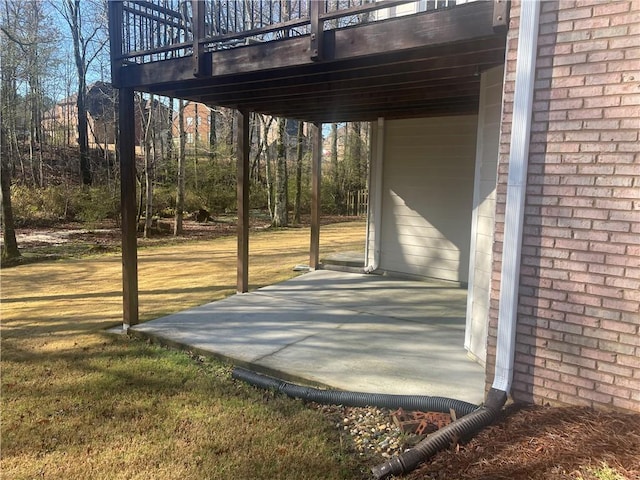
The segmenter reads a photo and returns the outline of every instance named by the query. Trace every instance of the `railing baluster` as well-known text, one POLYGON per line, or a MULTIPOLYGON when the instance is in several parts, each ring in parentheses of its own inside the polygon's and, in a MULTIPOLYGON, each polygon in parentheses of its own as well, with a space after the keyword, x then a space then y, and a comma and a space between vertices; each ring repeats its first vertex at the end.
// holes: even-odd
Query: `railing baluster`
POLYGON ((238 21, 237 4, 238 6, 237 2, 234 2, 233 13, 233 24, 234 32, 238 32, 238 24, 237 19, 238 21))
MULTIPOLYGON (((389 0, 383 3, 371 0, 135 0, 113 0, 109 2, 110 20, 113 25, 116 21, 120 30, 119 52, 113 54, 128 62, 142 63, 170 58, 193 56, 193 75, 203 75, 205 45, 215 49, 225 49, 248 44, 247 39, 264 41, 310 34, 310 56, 315 62, 322 59, 322 38, 324 29, 342 28, 356 22, 361 23, 372 22, 390 15, 378 16, 375 11, 388 12, 406 4, 414 3, 417 7, 415 12, 451 7, 474 0, 389 0)), ((494 29, 504 29, 508 24, 508 0, 492 0, 494 4, 494 29)), ((117 31, 114 24, 112 31, 117 31)))
POLYGON ((225 20, 225 29, 224 33, 226 34, 229 33, 229 1, 226 1, 225 4, 226 15, 225 20))
MULTIPOLYGON (((217 21, 216 26, 217 30, 215 31, 219 34, 222 34, 221 13, 220 3, 217 3, 216 13, 216 17, 217 21)), ((216 4, 214 2, 214 9, 216 4)))

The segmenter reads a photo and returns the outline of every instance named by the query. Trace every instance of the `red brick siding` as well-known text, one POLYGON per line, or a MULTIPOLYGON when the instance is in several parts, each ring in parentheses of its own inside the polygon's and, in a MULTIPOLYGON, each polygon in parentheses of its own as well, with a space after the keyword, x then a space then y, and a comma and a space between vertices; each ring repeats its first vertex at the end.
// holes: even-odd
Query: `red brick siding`
MULTIPOLYGON (((638 134, 640 123, 640 1, 620 1, 542 1, 530 147, 520 283, 516 357, 512 397, 520 401, 599 406, 640 411, 640 152, 638 134)), ((494 371, 506 182, 508 167, 520 2, 513 2, 508 41, 497 193, 496 220, 487 365, 487 387, 491 384, 494 371)))

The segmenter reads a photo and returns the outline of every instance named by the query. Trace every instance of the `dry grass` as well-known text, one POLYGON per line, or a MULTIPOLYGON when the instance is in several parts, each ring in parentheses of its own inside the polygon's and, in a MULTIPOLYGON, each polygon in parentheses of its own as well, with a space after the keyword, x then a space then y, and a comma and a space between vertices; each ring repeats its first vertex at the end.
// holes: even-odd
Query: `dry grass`
MULTIPOLYGON (((341 450, 338 435, 321 413, 305 408, 302 403, 270 395, 231 381, 226 366, 125 338, 115 338, 102 333, 105 328, 119 323, 121 312, 121 257, 106 255, 91 258, 19 266, 2 272, 2 457, 0 463, 3 479, 52 478, 236 479, 251 478, 331 479, 363 477, 362 468, 341 450)), ((235 237, 140 250, 140 317, 146 320, 227 296, 235 291, 235 237)), ((295 229, 254 234, 251 239, 250 281, 253 288, 293 277, 292 265, 308 262, 309 229, 295 229)), ((322 253, 363 248, 364 226, 363 222, 325 226, 320 237, 322 253)))

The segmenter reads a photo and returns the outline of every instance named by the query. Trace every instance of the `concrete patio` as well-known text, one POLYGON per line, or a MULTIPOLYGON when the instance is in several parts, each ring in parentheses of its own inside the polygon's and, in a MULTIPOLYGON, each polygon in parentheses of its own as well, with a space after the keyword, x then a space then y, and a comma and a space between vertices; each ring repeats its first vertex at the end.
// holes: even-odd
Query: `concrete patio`
POLYGON ((475 403, 483 402, 484 368, 468 358, 463 347, 467 290, 444 283, 414 281, 389 277, 320 270, 302 275, 291 280, 137 325, 132 330, 137 334, 155 337, 161 341, 197 348, 238 365, 291 380, 340 389, 371 392, 446 396, 475 403))

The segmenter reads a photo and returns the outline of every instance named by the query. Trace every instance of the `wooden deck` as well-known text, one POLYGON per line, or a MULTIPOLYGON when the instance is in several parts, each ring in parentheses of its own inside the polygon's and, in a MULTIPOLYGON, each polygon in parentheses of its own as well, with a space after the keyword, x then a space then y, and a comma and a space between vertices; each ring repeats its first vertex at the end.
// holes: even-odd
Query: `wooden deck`
MULTIPOLYGON (((479 95, 479 72, 504 62, 507 4, 503 1, 480 1, 451 6, 454 2, 433 1, 339 2, 289 0, 288 17, 276 16, 254 28, 238 28, 258 13, 235 11, 243 17, 232 33, 213 16, 225 2, 196 2, 188 12, 168 11, 153 2, 111 2, 112 48, 115 86, 217 105, 314 122, 364 121, 383 116, 387 118, 476 113, 479 95), (393 8, 428 9, 418 13, 382 19, 393 8), (138 39, 146 30, 157 36, 155 43, 138 39), (171 35, 166 32, 167 25, 172 26, 171 35), (170 37, 184 41, 171 43, 170 37)), ((284 2, 249 2, 252 7, 271 5, 284 2)))

